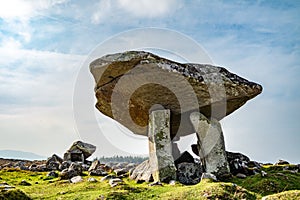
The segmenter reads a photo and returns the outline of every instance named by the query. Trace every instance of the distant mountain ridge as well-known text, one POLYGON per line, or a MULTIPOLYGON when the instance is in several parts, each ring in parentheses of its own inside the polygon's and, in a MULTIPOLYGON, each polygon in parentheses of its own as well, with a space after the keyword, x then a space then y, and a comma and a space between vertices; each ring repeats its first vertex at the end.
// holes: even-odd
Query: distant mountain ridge
POLYGON ((42 160, 48 158, 45 156, 39 155, 34 153, 21 151, 15 150, 0 150, 0 158, 18 159, 31 160, 42 160))

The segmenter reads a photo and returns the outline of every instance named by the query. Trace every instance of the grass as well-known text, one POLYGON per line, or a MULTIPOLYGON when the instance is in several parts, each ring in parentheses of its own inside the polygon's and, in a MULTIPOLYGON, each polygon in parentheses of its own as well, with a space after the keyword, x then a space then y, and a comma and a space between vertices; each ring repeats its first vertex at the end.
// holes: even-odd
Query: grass
MULTIPOLYGON (((202 180, 199 184, 191 186, 184 186, 177 182, 174 186, 167 184, 160 186, 148 186, 148 183, 137 184, 128 178, 124 178, 124 183, 112 188, 109 186, 108 181, 100 182, 100 177, 95 177, 99 182, 91 183, 86 180, 90 177, 86 173, 83 177, 84 181, 79 183, 73 184, 66 180, 60 180, 59 178, 49 177, 46 176, 47 172, 34 172, 11 169, 0 170, 0 183, 5 182, 17 188, 10 192, 20 195, 26 193, 31 199, 73 199, 94 199, 159 199, 247 199, 260 199, 264 196, 267 196, 267 199, 300 199, 300 173, 294 173, 282 170, 284 166, 265 166, 263 170, 269 174, 264 178, 259 174, 242 179, 233 178, 227 182, 213 182, 209 180, 202 180), (32 185, 26 186, 20 184, 23 179, 32 185)), ((9 199, 7 193, 1 192, 0 199, 9 199)), ((10 199, 25 199, 14 196, 15 197, 10 199)))

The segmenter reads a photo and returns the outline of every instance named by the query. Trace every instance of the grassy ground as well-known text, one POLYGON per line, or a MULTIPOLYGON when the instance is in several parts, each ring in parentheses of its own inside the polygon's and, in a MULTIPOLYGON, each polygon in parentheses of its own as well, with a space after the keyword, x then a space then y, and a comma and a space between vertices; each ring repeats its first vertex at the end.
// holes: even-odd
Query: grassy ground
MULTIPOLYGON (((47 173, 12 170, 0 170, 0 183, 4 182, 16 187, 14 195, 24 195, 22 192, 26 193, 32 199, 109 199, 196 199, 260 199, 265 196, 266 199, 300 199, 300 173, 292 173, 289 171, 283 171, 281 166, 267 166, 263 169, 269 174, 264 178, 259 174, 243 179, 233 178, 227 182, 213 182, 206 179, 197 185, 189 186, 184 186, 178 183, 174 186, 167 184, 160 186, 154 186, 150 187, 147 183, 137 184, 129 179, 124 179, 124 183, 111 189, 107 181, 100 183, 100 177, 94 177, 99 181, 95 183, 88 182, 89 175, 83 176, 84 181, 80 183, 72 184, 67 181, 56 178, 50 179, 46 177, 47 173), (26 187, 20 183, 25 180, 32 185, 26 187)), ((0 199, 8 199, 8 192, 0 194, 0 199)), ((19 196, 15 196, 10 199, 24 199, 19 196)))

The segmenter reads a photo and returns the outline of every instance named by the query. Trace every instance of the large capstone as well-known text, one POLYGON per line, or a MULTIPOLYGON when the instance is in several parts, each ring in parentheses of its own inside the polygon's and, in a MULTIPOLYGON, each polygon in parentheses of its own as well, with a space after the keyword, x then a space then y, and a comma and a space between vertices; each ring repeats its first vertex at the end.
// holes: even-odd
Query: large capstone
POLYGON ((131 130, 133 133, 147 135, 147 128, 149 117, 149 111, 154 105, 158 104, 171 111, 171 140, 177 135, 178 136, 194 133, 194 129, 189 119, 190 114, 195 111, 203 113, 208 118, 213 118, 219 120, 230 114, 246 103, 246 102, 262 92, 262 87, 258 84, 249 81, 234 74, 224 68, 207 64, 181 63, 176 62, 160 57, 148 52, 138 51, 128 51, 130 52, 118 53, 104 56, 93 61, 90 65, 90 70, 94 77, 96 83, 95 90, 97 100, 96 107, 101 113, 114 119, 131 130))

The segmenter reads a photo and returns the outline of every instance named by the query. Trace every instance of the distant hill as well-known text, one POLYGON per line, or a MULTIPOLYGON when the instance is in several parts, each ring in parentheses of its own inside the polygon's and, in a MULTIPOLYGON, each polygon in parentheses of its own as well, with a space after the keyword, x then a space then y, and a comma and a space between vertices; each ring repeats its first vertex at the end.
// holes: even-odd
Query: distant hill
POLYGON ((13 150, 0 150, 0 158, 6 158, 15 159, 32 160, 42 160, 47 158, 44 156, 39 155, 34 153, 21 151, 13 150))

